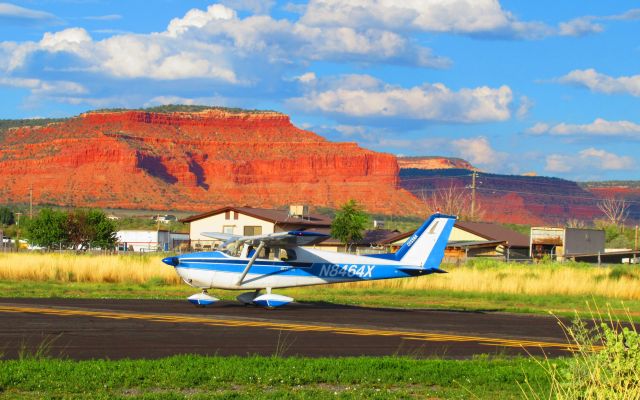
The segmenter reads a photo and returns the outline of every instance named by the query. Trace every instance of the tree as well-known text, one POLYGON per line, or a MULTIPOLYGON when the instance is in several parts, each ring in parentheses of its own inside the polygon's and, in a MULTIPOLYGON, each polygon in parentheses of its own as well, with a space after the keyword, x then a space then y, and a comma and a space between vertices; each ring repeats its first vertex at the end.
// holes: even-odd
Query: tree
POLYGON ((23 219, 28 222, 26 224, 26 238, 33 244, 51 249, 56 247, 61 244, 66 247, 67 243, 66 225, 67 217, 66 213, 62 211, 58 211, 47 208, 40 210, 37 216, 30 220, 23 219))
POLYGON ((15 218, 14 214, 9 208, 5 207, 0 207, 0 225, 4 225, 6 226, 13 225, 15 222, 15 218))
POLYGON ((597 203, 598 208, 601 210, 609 222, 614 225, 618 226, 622 225, 627 218, 629 213, 629 205, 625 199, 619 199, 613 196, 609 196, 604 198, 597 203))
POLYGON ((84 209, 77 209, 67 215, 67 219, 65 227, 69 244, 75 249, 85 251, 90 247, 100 247, 104 249, 110 249, 114 247, 117 241, 115 229, 115 224, 107 218, 101 210, 93 209, 88 210, 84 209))
POLYGON ((116 234, 116 227, 114 222, 108 219, 103 211, 94 209, 88 211, 87 217, 87 221, 92 228, 91 244, 104 249, 113 249, 118 241, 116 234))
POLYGON ((89 210, 79 209, 68 213, 44 208, 35 218, 28 222, 27 229, 27 238, 33 244, 51 249, 60 246, 84 251, 93 246, 109 249, 113 248, 117 242, 115 226, 102 211, 93 209, 89 210))
POLYGON ((441 188, 436 190, 429 196, 424 190, 420 196, 421 200, 426 204, 431 214, 437 212, 449 215, 454 215, 463 220, 480 220, 484 213, 477 204, 474 212, 474 216, 471 215, 471 204, 472 202, 471 195, 465 187, 457 186, 452 183, 448 188, 441 188))
POLYGON ((347 250, 350 250, 352 244, 357 241, 363 238, 363 232, 368 222, 368 215, 363 211, 361 206, 357 204, 353 199, 346 202, 336 214, 331 226, 331 236, 339 240, 344 244, 347 250))

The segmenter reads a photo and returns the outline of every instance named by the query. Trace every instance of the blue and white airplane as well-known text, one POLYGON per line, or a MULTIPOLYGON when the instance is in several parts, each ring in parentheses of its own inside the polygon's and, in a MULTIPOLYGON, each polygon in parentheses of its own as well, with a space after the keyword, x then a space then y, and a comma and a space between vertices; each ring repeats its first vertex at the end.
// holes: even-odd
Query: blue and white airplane
POLYGON ((325 239, 327 235, 312 232, 298 231, 283 232, 254 236, 240 236, 218 233, 202 233, 206 236, 226 241, 222 251, 192 253, 164 258, 163 262, 174 267, 181 278, 189 285, 202 289, 202 293, 191 296, 188 300, 194 304, 204 306, 215 303, 218 299, 208 294, 206 289, 252 290, 236 297, 240 302, 271 308, 278 307, 294 301, 289 297, 272 293, 272 289, 335 283, 411 277, 444 272, 439 267, 444 255, 445 248, 456 218, 448 215, 434 214, 394 253, 369 255, 355 255, 318 250, 307 247, 325 239), (266 294, 259 293, 266 289, 266 294))

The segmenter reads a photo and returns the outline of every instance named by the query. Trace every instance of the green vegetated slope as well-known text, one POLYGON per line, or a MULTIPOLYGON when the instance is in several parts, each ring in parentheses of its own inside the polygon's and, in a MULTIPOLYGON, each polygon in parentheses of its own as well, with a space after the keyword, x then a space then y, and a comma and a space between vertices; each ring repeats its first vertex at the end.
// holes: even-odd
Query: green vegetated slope
POLYGON ((13 128, 27 126, 41 126, 46 125, 50 123, 60 122, 66 119, 46 118, 38 118, 36 119, 20 119, 12 120, 0 119, 0 131, 10 128, 13 128))
MULTIPOLYGON (((182 112, 199 112, 209 110, 217 110, 229 113, 245 113, 254 114, 274 112, 269 110, 260 110, 236 108, 208 106, 200 105, 178 105, 171 104, 144 108, 136 108, 132 109, 120 108, 96 109, 88 112, 114 112, 137 111, 141 111, 159 113, 182 112)), ((43 126, 52 123, 63 122, 70 118, 31 118, 29 119, 0 119, 0 132, 10 128, 43 126)))
POLYGON ((97 109, 90 112, 109 112, 132 111, 140 111, 160 113, 181 112, 199 112, 209 110, 217 110, 232 113, 263 113, 274 112, 269 110, 259 110, 253 109, 233 108, 216 106, 194 105, 169 104, 167 105, 163 105, 144 108, 136 108, 132 109, 120 108, 97 109))
POLYGON ((594 181, 578 182, 579 185, 586 188, 593 188, 614 187, 640 188, 640 180, 631 181, 629 180, 610 180, 608 181, 594 181))
POLYGON ((459 399, 467 398, 488 399, 513 399, 523 397, 519 385, 524 385, 526 380, 541 393, 548 393, 549 381, 543 369, 535 360, 524 358, 502 359, 479 358, 464 361, 444 360, 421 360, 397 357, 322 358, 236 357, 177 356, 158 360, 107 360, 77 361, 26 357, 21 360, 0 361, 0 396, 8 399, 35 398, 119 398, 170 399, 179 398, 202 399, 218 398, 251 399, 259 398, 274 399, 362 399, 404 399, 408 398, 459 399))

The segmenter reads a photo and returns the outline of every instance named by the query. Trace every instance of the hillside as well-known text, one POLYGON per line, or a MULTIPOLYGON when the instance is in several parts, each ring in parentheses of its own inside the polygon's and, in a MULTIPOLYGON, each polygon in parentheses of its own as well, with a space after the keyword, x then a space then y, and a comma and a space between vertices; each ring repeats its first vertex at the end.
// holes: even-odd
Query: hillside
POLYGON ((628 220, 631 221, 640 222, 640 181, 604 181, 600 182, 586 182, 580 183, 581 186, 598 197, 601 198, 610 198, 623 199, 628 203, 629 216, 628 220))
MULTIPOLYGON (((477 203, 484 220, 508 223, 537 224, 561 224, 570 219, 591 221, 602 216, 597 207, 598 196, 574 182, 557 178, 530 176, 519 176, 492 174, 479 172, 477 178, 477 203)), ((411 169, 400 170, 401 186, 420 197, 428 196, 437 191, 451 186, 468 189, 471 185, 471 171, 464 169, 445 169, 433 170, 411 169)))
MULTIPOLYGON (((40 120, 0 120, 0 203, 27 203, 31 187, 35 205, 86 206, 127 209, 202 211, 229 204, 249 205, 259 207, 279 207, 293 203, 335 208, 352 198, 363 204, 370 213, 423 216, 427 211, 420 199, 451 186, 462 188, 470 187, 472 165, 463 159, 440 157, 397 157, 364 149, 353 143, 333 143, 315 134, 295 127, 285 114, 267 111, 171 105, 141 110, 100 110, 83 114, 75 118, 40 120)), ((570 219, 590 221, 603 216, 597 207, 598 199, 610 196, 624 197, 630 204, 630 220, 640 220, 640 182, 588 182, 579 184, 558 178, 502 175, 478 172, 477 203, 485 220, 509 223, 544 224, 560 224, 570 219)))
POLYGON ((174 109, 138 110, 102 110, 59 121, 7 124, 0 132, 0 197, 3 203, 26 203, 32 186, 34 204, 65 205, 136 209, 166 209, 200 211, 230 204, 276 207, 292 203, 336 207, 353 197, 371 212, 390 213, 420 213, 420 203, 406 191, 397 188, 399 168, 395 156, 363 149, 354 143, 332 143, 313 133, 293 126, 287 116, 278 112, 215 108, 193 108, 188 110, 174 105, 174 109))

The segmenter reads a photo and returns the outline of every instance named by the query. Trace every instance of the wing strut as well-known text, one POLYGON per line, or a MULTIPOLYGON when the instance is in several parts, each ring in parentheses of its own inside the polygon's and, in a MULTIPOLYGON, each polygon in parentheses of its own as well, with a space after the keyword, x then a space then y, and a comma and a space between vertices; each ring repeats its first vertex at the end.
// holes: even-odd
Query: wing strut
POLYGON ((260 241, 259 245, 258 246, 241 275, 239 279, 236 284, 237 285, 241 285, 244 279, 248 273, 251 267, 255 261, 258 256, 258 255, 265 245, 265 241, 260 241))

